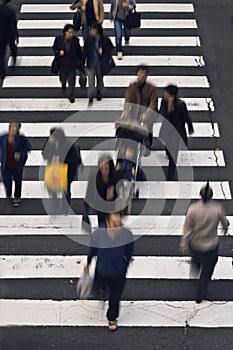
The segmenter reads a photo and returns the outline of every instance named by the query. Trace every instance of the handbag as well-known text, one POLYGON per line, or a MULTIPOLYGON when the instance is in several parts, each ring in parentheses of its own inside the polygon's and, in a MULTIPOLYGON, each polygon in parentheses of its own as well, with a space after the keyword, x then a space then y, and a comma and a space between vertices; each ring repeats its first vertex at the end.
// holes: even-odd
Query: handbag
POLYGON ((55 54, 55 56, 52 62, 51 67, 51 73, 54 74, 58 74, 59 72, 59 63, 58 58, 55 54))
POLYGON ((91 276, 89 272, 83 272, 83 273, 79 280, 77 284, 77 296, 82 300, 88 299, 89 298, 92 291, 93 284, 94 280, 93 276, 91 276))
POLYGON ((110 73, 113 68, 115 67, 115 63, 113 58, 111 57, 113 56, 105 56, 107 57, 103 57, 101 61, 101 68, 102 76, 104 76, 110 73))
POLYGON ((73 24, 76 30, 79 31, 81 27, 82 21, 81 11, 80 9, 76 9, 78 10, 74 13, 73 20, 73 24))
POLYGON ((131 29, 132 28, 140 28, 141 24, 141 14, 142 13, 136 12, 135 8, 134 11, 130 12, 126 17, 126 24, 127 28, 131 29))
POLYGON ((62 163, 49 163, 51 164, 47 164, 45 171, 45 175, 44 179, 45 185, 49 191, 54 192, 65 192, 67 191, 68 173, 68 164, 62 163))
POLYGON ((81 71, 80 74, 79 80, 79 84, 81 88, 85 88, 87 84, 87 78, 85 72, 81 71))

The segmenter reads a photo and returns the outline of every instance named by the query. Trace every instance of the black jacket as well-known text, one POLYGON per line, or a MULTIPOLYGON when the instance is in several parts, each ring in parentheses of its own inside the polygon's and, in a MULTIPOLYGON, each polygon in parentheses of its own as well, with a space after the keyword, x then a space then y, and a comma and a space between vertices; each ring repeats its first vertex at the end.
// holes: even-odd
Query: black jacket
POLYGON ((62 35, 57 37, 56 37, 52 48, 55 54, 58 58, 59 64, 59 69, 64 72, 70 72, 74 70, 76 70, 76 68, 81 69, 82 55, 82 50, 79 43, 79 39, 77 37, 73 36, 71 40, 71 44, 70 48, 68 52, 66 52, 65 45, 64 36, 62 35), (62 49, 65 53, 66 54, 64 56, 60 56, 59 53, 62 49))
POLYGON ((9 7, 5 5, 1 4, 0 5, 0 43, 8 43, 17 38, 18 38, 17 22, 16 21, 15 12, 9 7))
MULTIPOLYGON (((87 60, 87 67, 90 68, 93 66, 95 41, 95 38, 91 35, 89 35, 85 42, 84 46, 83 57, 83 64, 84 66, 87 60)), ((113 45, 110 39, 106 36, 102 35, 99 42, 99 47, 101 47, 103 51, 102 55, 101 57, 98 53, 99 57, 100 63, 105 61, 106 60, 110 57, 111 57, 111 53, 113 49, 113 45)))

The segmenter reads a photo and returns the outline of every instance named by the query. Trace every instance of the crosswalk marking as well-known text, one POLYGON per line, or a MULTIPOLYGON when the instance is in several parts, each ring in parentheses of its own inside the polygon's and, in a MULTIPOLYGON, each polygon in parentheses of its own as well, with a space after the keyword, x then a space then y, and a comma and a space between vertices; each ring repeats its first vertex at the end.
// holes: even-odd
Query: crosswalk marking
MULTIPOLYGON (((0 236, 33 236, 37 235, 54 236, 59 236, 65 234, 72 236, 83 235, 81 228, 81 223, 82 215, 71 215, 67 216, 61 215, 55 215, 51 216, 45 215, 30 215, 30 219, 27 215, 17 215, 11 216, 11 220, 9 222, 9 216, 5 215, 1 215, 0 236)), ((159 215, 132 215, 128 216, 124 216, 123 221, 126 226, 130 228, 135 236, 181 236, 183 231, 183 227, 185 216, 173 215, 159 215)), ((233 235, 233 216, 226 216, 230 223, 230 226, 228 230, 228 235, 233 235)), ((97 215, 89 215, 90 220, 93 228, 98 226, 97 215)), ((223 236, 224 232, 222 226, 219 224, 218 232, 219 236, 223 236)))
MULTIPOLYGON (((157 3, 157 4, 153 3, 149 4, 145 3, 146 4, 137 4, 137 11, 142 12, 183 12, 190 13, 194 12, 194 9, 193 4, 187 3, 181 4, 177 3, 171 4, 165 4, 161 3, 161 4, 157 3)), ((69 8, 70 4, 45 4, 47 5, 41 4, 23 4, 21 8, 21 13, 66 13, 66 12, 70 13, 71 11, 69 8)), ((110 10, 110 4, 104 4, 104 8, 105 12, 109 12, 110 10)))
MULTIPOLYGON (((188 327, 186 326, 202 328, 233 327, 233 320, 232 316, 233 310, 233 302, 207 302, 197 305, 192 301, 171 302, 169 301, 121 301, 121 312, 119 320, 119 326, 124 327, 188 327)), ((107 327, 106 314, 107 303, 102 307, 103 303, 99 301, 63 301, 41 300, 12 300, 2 299, 0 302, 0 307, 2 311, 0 314, 0 326, 54 326, 103 327, 107 327)))
MULTIPOLYGON (((0 111, 18 111, 16 112, 24 111, 31 111, 35 112, 40 111, 71 111, 75 112, 83 110, 87 110, 88 102, 88 98, 77 98, 75 103, 71 104, 66 98, 13 98, 15 99, 7 98, 0 98, 0 111)), ((182 99, 186 102, 189 111, 215 111, 214 104, 212 98, 207 97, 195 98, 186 97, 182 99)), ((88 110, 93 111, 102 111, 100 110, 109 111, 122 111, 124 103, 124 98, 103 98, 101 102, 96 103, 94 102, 93 106, 88 110)), ((159 99, 159 104, 161 103, 161 99, 159 99)))
MULTIPOLYGON (((145 28, 152 29, 158 28, 171 29, 175 28, 182 29, 197 29, 197 24, 195 19, 141 19, 141 29, 147 29, 145 28)), ((70 20, 51 20, 45 19, 47 20, 18 20, 18 29, 61 29, 68 23, 72 23, 72 13, 70 20)), ((108 29, 113 28, 113 23, 109 20, 105 20, 103 23, 103 28, 108 29)))
MULTIPOLYGON (((159 181, 147 181, 145 182, 136 182, 136 187, 140 190, 140 199, 198 199, 199 197, 200 188, 205 185, 205 182, 195 181, 196 182, 186 181, 173 182, 159 181)), ((24 198, 49 198, 49 195, 46 189, 43 181, 27 181, 23 181, 22 196, 24 198)), ((229 183, 228 181, 223 181, 221 182, 218 181, 210 183, 214 191, 213 199, 231 199, 231 193, 229 183)), ((87 181, 73 181, 71 186, 72 198, 84 198, 86 193, 87 185, 87 181)), ((5 192, 3 186, 0 189, 0 198, 5 198, 5 192)))
MULTIPOLYGON (((199 36, 168 36, 140 37, 134 36, 130 38, 130 47, 153 47, 157 46, 164 47, 168 46, 177 47, 175 46, 182 47, 201 47, 199 36)), ((34 47, 50 47, 53 45, 55 37, 28 37, 20 37, 19 48, 23 47, 27 48, 34 47)), ((115 42, 115 37, 110 37, 113 43, 115 42)), ((83 46, 83 40, 81 37, 80 42, 83 46)))
MULTIPOLYGON (((51 128, 55 126, 62 127, 67 137, 115 137, 115 123, 72 123, 68 122, 60 123, 51 123, 23 123, 21 129, 22 132, 31 137, 48 137, 48 133, 51 128)), ((194 132, 191 137, 220 137, 218 123, 207 123, 203 122, 199 123, 197 122, 193 122, 194 132)), ((158 137, 161 126, 161 122, 156 122, 153 127, 153 136, 158 137)), ((3 132, 8 130, 8 123, 0 123, 0 131, 3 132)))
MULTIPOLYGON (((133 61, 131 56, 124 56, 124 59, 120 61, 116 59, 116 56, 113 56, 116 66, 122 67, 129 66, 136 66, 146 61, 148 65, 157 66, 181 66, 185 67, 190 66, 197 67, 204 66, 205 64, 203 56, 180 56, 178 55, 174 56, 159 55, 155 56, 133 56, 133 61)), ((54 56, 18 56, 17 58, 16 67, 46 67, 50 66, 54 56)), ((8 65, 11 66, 13 60, 9 59, 8 65)))
MULTIPOLYGON (((180 151, 177 163, 179 167, 180 166, 184 166, 188 167, 195 166, 202 166, 221 167, 225 166, 224 156, 222 150, 217 150, 215 151, 180 151)), ((141 162, 142 166, 168 166, 168 159, 165 154, 165 151, 151 151, 151 155, 148 157, 143 157, 141 162)), ((104 153, 110 154, 114 160, 116 157, 116 151, 106 151, 92 150, 90 151, 81 151, 83 163, 86 166, 97 166, 99 157, 104 153)), ((43 159, 41 151, 31 151, 28 158, 27 166, 37 166, 46 165, 46 161, 43 159)))
MULTIPOLYGON (((42 255, 44 256, 16 255, 0 255, 1 270, 0 271, 0 279, 48 278, 79 278, 82 273, 84 264, 86 260, 86 256, 54 256, 42 255)), ((195 279, 198 277, 194 272, 190 271, 190 263, 191 259, 188 257, 176 257, 164 256, 154 257, 134 256, 133 261, 129 266, 127 278, 134 279, 195 279)), ((229 257, 224 257, 220 256, 213 277, 214 280, 233 280, 232 267, 232 259, 229 257)), ((94 270, 94 265, 90 268, 94 270)))
MULTIPOLYGON (((16 87, 14 88, 23 87, 21 88, 34 87, 46 88, 55 87, 60 87, 61 84, 58 76, 10 76, 4 79, 3 87, 8 88, 16 87)), ((178 87, 182 88, 186 87, 201 88, 209 88, 209 83, 207 77, 203 76, 150 76, 147 81, 160 87, 164 87, 170 83, 178 85, 178 87)), ((135 82, 135 77, 126 75, 122 76, 113 76, 109 75, 104 77, 104 84, 106 88, 111 87, 127 87, 130 82, 135 82)), ((79 86, 79 82, 76 80, 76 86, 79 86)))

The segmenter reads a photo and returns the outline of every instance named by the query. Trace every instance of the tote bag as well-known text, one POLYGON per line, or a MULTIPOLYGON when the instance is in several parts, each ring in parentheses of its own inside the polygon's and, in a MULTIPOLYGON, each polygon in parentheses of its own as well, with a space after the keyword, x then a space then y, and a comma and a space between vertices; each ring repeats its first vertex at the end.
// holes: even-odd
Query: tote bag
POLYGON ((140 28, 141 24, 141 13, 136 12, 136 10, 133 11, 135 12, 130 12, 126 17, 126 24, 127 28, 131 29, 134 28, 140 28))
POLYGON ((51 163, 46 166, 45 172, 45 176, 44 181, 45 181, 45 185, 49 191, 54 192, 66 192, 67 190, 67 182, 68 170, 68 166, 67 164, 59 163, 51 163))

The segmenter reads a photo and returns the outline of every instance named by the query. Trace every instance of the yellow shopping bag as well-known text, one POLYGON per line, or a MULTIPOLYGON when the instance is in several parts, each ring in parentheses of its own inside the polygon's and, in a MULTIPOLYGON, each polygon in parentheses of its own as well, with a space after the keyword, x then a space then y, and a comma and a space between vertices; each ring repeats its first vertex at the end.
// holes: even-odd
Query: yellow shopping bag
POLYGON ((45 176, 44 181, 45 181, 45 185, 49 191, 54 192, 60 192, 58 191, 66 192, 67 190, 67 185, 68 169, 68 165, 63 163, 51 163, 46 166, 45 172, 45 176))

